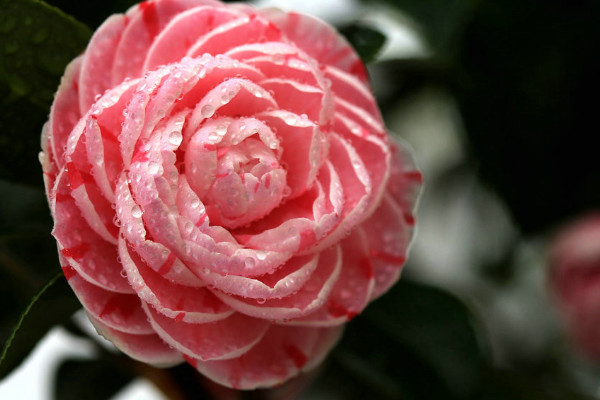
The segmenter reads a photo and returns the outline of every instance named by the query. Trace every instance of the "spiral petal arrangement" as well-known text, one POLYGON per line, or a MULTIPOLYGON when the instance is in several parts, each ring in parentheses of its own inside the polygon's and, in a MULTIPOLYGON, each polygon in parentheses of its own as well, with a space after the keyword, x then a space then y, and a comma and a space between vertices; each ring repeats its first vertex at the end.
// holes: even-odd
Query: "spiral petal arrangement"
POLYGON ((271 9, 257 10, 243 4, 227 5, 213 0, 154 0, 135 5, 126 14, 112 16, 97 30, 85 52, 68 65, 43 133, 41 160, 63 272, 99 332, 132 358, 158 365, 171 365, 185 360, 211 379, 237 389, 272 386, 318 364, 338 340, 344 324, 398 280, 414 227, 413 208, 422 179, 407 150, 389 139, 370 88, 363 64, 349 44, 330 26, 313 17, 271 9))

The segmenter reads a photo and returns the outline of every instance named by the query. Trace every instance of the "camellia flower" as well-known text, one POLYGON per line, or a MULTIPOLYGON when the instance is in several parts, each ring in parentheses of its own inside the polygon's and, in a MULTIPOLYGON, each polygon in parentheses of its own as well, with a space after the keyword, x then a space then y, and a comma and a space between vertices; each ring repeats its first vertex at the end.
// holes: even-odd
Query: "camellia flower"
POLYGON ((562 230, 552 245, 551 254, 551 277, 550 282, 557 301, 564 315, 569 332, 578 347, 591 358, 600 361, 600 213, 595 213, 584 217, 562 230))
POLYGON ((242 4, 227 5, 213 0, 154 0, 135 5, 124 15, 112 15, 96 32, 84 53, 68 65, 43 133, 41 158, 61 264, 65 275, 99 333, 135 359, 165 367, 185 360, 200 372, 226 386, 241 389, 272 386, 318 364, 338 340, 344 324, 398 280, 415 224, 412 212, 421 179, 406 150, 389 139, 369 86, 364 66, 351 46, 328 25, 314 17, 272 9, 258 10, 242 4))

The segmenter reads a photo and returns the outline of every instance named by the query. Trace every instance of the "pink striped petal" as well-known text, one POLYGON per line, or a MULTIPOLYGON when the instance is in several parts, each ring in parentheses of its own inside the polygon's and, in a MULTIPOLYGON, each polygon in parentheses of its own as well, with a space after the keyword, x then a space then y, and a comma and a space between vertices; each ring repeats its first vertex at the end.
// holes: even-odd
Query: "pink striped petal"
POLYGON ((144 302, 150 305, 157 311, 165 316, 175 320, 194 324, 212 322, 229 317, 234 311, 225 305, 204 287, 193 287, 178 285, 166 280, 147 266, 141 258, 135 252, 130 249, 125 240, 121 239, 119 243, 119 254, 122 260, 125 271, 132 286, 144 302))
POLYGON ((128 294, 116 293, 108 291, 88 282, 75 272, 68 279, 69 284, 88 313, 108 327, 127 333, 139 335, 152 334, 154 332, 147 320, 146 314, 142 310, 139 297, 134 294, 128 294))
POLYGON ((273 97, 281 109, 287 110, 293 112, 298 115, 305 115, 313 121, 320 121, 323 108, 323 104, 327 102, 328 92, 319 87, 308 84, 300 83, 293 80, 279 77, 264 80, 259 84, 264 88, 274 93, 273 97))
POLYGON ((303 317, 289 321, 288 324, 299 326, 332 326, 344 323, 361 313, 371 299, 371 294, 375 284, 375 275, 366 243, 368 239, 362 231, 354 229, 350 235, 341 242, 343 256, 342 269, 340 273, 341 278, 336 283, 325 304, 315 312, 303 317))
POLYGON ((283 321, 309 314, 323 305, 327 300, 336 282, 340 277, 340 272, 342 268, 342 254, 340 246, 335 246, 320 253, 317 267, 310 277, 298 291, 282 298, 264 299, 251 299, 237 296, 215 293, 223 302, 242 313, 259 318, 266 318, 278 321, 283 321))
POLYGON ((329 159, 339 177, 344 195, 344 202, 343 213, 340 218, 340 222, 317 246, 310 249, 312 251, 318 251, 338 241, 365 218, 365 213, 369 208, 373 198, 372 184, 366 167, 364 163, 353 146, 347 141, 336 134, 331 134, 331 144, 329 154, 329 159))
POLYGON ((337 98, 341 99, 363 110, 382 126, 384 124, 374 96, 369 87, 360 79, 354 75, 333 66, 329 65, 324 68, 325 77, 331 81, 331 89, 337 98))
POLYGON ((168 64, 172 62, 180 61, 185 55, 194 42, 196 38, 201 37, 208 33, 217 27, 240 16, 240 13, 228 8, 217 8, 206 6, 202 6, 187 10, 178 14, 174 17, 154 40, 148 52, 143 68, 144 72, 154 69, 159 66, 168 64))
POLYGON ((149 306, 143 305, 153 327, 159 336, 172 347, 186 356, 205 360, 228 359, 238 357, 246 352, 259 342, 268 329, 270 324, 263 320, 253 318, 237 313, 223 319, 213 322, 194 324, 169 318, 159 313, 149 306))
POLYGON ((184 360, 181 354, 166 344, 160 337, 155 334, 133 334, 114 329, 88 314, 90 320, 99 334, 111 342, 121 351, 136 360, 154 365, 158 367, 169 367, 178 364, 184 360))
POLYGON ((82 56, 76 58, 68 65, 62 78, 50 111, 50 115, 48 125, 49 132, 47 136, 54 155, 53 159, 59 168, 65 164, 64 157, 68 137, 82 115, 78 105, 79 97, 79 77, 84 57, 82 56))
POLYGON ((116 14, 107 19, 94 34, 87 47, 81 70, 79 101, 79 107, 82 113, 86 112, 96 100, 98 96, 114 86, 111 69, 106 67, 114 64, 118 44, 128 24, 128 18, 124 15, 120 14, 116 14))
POLYGON ((207 53, 213 55, 222 54, 235 47, 248 43, 262 41, 278 41, 281 37, 281 31, 268 20, 254 15, 249 15, 223 24, 217 27, 203 36, 191 46, 187 53, 187 56, 194 57, 207 53))
POLYGON ((334 128, 337 133, 353 146, 357 154, 366 166, 371 180, 372 192, 372 200, 369 207, 365 212, 366 217, 373 212, 373 208, 378 205, 386 187, 390 174, 390 170, 392 154, 389 141, 386 137, 380 137, 371 133, 364 128, 356 124, 351 120, 339 114, 335 118, 334 128))
POLYGON ((355 76, 366 84, 368 78, 363 63, 348 42, 328 24, 312 16, 291 12, 284 12, 275 8, 260 10, 260 14, 269 19, 296 45, 321 63, 334 66, 355 76))
POLYGON ((248 390, 260 387, 272 387, 298 374, 302 371, 307 371, 319 363, 338 340, 341 332, 339 328, 308 328, 272 326, 262 340, 249 351, 240 357, 229 360, 207 361, 192 359, 186 360, 202 373, 221 384, 241 390, 248 390))
POLYGON ((51 206, 56 223, 52 232, 58 243, 59 251, 73 268, 86 280, 106 290, 121 293, 134 293, 126 279, 121 275, 122 267, 118 260, 118 254, 114 245, 104 240, 89 227, 71 195, 66 176, 67 172, 63 169, 59 175, 55 189, 56 196, 54 202, 51 206))
POLYGON ((277 130, 283 151, 281 161, 287 168, 287 183, 291 190, 289 197, 293 198, 302 194, 312 183, 316 177, 318 171, 326 156, 327 148, 326 135, 312 121, 299 115, 289 112, 277 110, 261 113, 256 117, 266 122, 273 129, 277 130))
POLYGON ((149 0, 132 7, 127 13, 128 23, 127 27, 124 31, 116 49, 116 53, 112 65, 112 84, 117 85, 127 78, 137 78, 142 76, 145 57, 152 44, 154 39, 175 15, 187 9, 204 5, 210 5, 216 7, 222 7, 220 2, 205 0, 149 0))
POLYGON ((381 203, 370 218, 365 221, 360 227, 366 234, 371 260, 371 265, 373 269, 376 282, 371 298, 375 299, 388 290, 399 279, 402 267, 406 260, 408 248, 412 238, 412 228, 405 219, 404 212, 392 198, 389 194, 385 194, 381 203))

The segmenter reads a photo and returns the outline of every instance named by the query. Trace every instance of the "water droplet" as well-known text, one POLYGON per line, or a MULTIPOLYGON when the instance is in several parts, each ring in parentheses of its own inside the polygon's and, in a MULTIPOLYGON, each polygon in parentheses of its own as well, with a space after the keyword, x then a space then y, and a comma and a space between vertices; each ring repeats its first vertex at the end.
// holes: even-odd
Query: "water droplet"
POLYGON ((288 114, 285 118, 285 122, 289 125, 291 126, 295 125, 297 121, 295 116, 292 114, 288 114))
POLYGON ((160 165, 156 162, 152 161, 154 162, 150 162, 148 168, 149 171, 151 175, 157 174, 160 168, 160 165))
POLYGON ((254 96, 258 98, 262 98, 264 95, 262 91, 258 89, 255 89, 253 92, 254 96))
POLYGON ((219 125, 216 129, 215 131, 217 135, 222 136, 226 134, 227 132, 227 127, 223 125, 219 125))
POLYGON ((257 298, 256 300, 258 304, 264 304, 266 301, 266 299, 264 298, 257 298))
POLYGON ((131 215, 135 218, 141 218, 142 214, 143 216, 143 212, 141 209, 138 205, 134 205, 131 210, 131 215))
POLYGON ((186 234, 190 234, 192 232, 193 228, 193 223, 188 221, 189 222, 186 222, 184 226, 184 231, 185 229, 186 234))
POLYGON ((181 144, 182 140, 182 136, 181 132, 177 131, 174 131, 169 134, 169 138, 168 139, 169 143, 175 146, 179 146, 181 144))
POLYGON ((190 205, 192 209, 195 209, 199 207, 200 205, 200 200, 196 198, 195 198, 191 201, 190 205))
POLYGON ((261 261, 266 259, 266 253, 262 251, 258 251, 256 254, 257 259, 261 261))
POLYGON ((214 110, 215 111, 213 106, 209 104, 205 105, 204 105, 201 110, 201 115, 205 118, 209 118, 214 114, 214 110))
POLYGON ((245 259, 244 264, 246 268, 250 269, 254 267, 256 263, 256 261, 254 258, 250 257, 249 257, 245 259))

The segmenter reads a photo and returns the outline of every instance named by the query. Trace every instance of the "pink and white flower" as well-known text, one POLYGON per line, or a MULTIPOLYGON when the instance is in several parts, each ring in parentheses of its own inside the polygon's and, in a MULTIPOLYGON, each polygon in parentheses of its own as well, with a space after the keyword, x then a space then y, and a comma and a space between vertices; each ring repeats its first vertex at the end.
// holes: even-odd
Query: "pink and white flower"
POLYGON ((557 302, 564 317, 569 333, 576 344, 588 357, 600 361, 600 213, 595 213, 583 217, 560 231, 551 248, 551 266, 550 283, 557 302))
POLYGON ((390 140, 371 92, 363 64, 349 44, 327 24, 310 16, 273 9, 257 10, 242 4, 227 5, 214 0, 153 0, 134 6, 124 15, 112 15, 96 32, 84 53, 68 65, 43 132, 41 160, 63 272, 98 331, 133 358, 165 367, 186 360, 203 374, 227 386, 242 389, 272 386, 318 364, 335 344, 345 323, 396 282, 405 260, 414 225, 413 209, 421 179, 406 149, 390 140))

